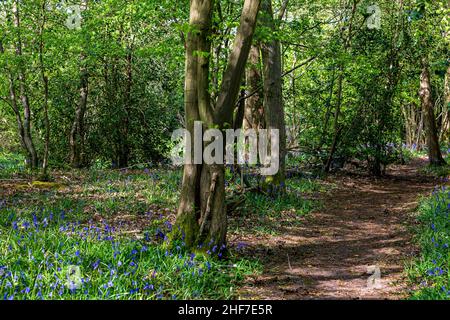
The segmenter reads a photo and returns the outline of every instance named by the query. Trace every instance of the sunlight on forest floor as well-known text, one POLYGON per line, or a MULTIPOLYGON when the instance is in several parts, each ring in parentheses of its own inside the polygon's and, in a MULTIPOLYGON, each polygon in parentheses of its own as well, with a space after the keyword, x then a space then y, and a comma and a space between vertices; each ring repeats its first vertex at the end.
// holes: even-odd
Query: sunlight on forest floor
MULTIPOLYGON (((30 181, 30 176, 15 162, 8 164, 13 174, 4 174, 0 183, 0 234, 1 268, 0 292, 5 299, 35 298, 54 299, 154 299, 197 298, 227 298, 236 297, 235 286, 249 275, 257 275, 260 271, 258 261, 240 253, 247 244, 238 239, 246 235, 270 235, 277 234, 287 227, 301 223, 301 217, 320 205, 316 199, 318 194, 325 191, 324 186, 310 179, 291 178, 286 195, 276 199, 252 193, 245 194, 245 201, 230 214, 229 259, 225 260, 194 255, 181 248, 179 252, 169 252, 164 249, 164 241, 174 222, 181 178, 181 170, 150 169, 138 170, 90 170, 54 171, 52 182, 30 181), (83 284, 80 288, 67 286, 64 274, 72 265, 81 267, 83 284), (146 276, 151 269, 165 274, 162 280, 146 276), (124 262, 129 265, 123 269, 124 262)), ((231 182, 227 188, 232 189, 236 186, 231 182)))

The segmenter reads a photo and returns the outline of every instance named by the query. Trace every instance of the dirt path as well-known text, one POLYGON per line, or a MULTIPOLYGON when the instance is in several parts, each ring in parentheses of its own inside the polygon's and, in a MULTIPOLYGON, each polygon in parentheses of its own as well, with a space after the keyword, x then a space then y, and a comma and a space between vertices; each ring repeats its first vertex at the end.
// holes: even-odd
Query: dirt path
POLYGON ((259 253, 263 246, 265 254, 257 254, 264 265, 263 275, 256 278, 244 288, 241 297, 251 299, 400 299, 405 297, 407 290, 403 273, 404 265, 416 252, 409 227, 414 223, 410 213, 416 208, 419 197, 431 192, 437 182, 418 173, 418 169, 425 164, 422 160, 409 165, 392 167, 385 178, 377 179, 353 175, 346 175, 328 178, 328 181, 336 184, 337 188, 323 198, 324 208, 319 212, 310 214, 300 227, 289 228, 282 236, 274 237, 268 242, 253 243, 252 247, 259 253), (369 288, 367 282, 370 275, 367 270, 369 266, 378 266, 381 272, 381 279, 378 283, 379 288, 369 288))

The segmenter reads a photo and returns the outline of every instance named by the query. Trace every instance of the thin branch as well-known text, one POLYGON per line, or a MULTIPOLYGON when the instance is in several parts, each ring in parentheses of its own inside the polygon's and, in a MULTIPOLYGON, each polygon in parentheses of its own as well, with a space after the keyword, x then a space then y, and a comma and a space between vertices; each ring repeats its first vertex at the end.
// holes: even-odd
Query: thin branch
MULTIPOLYGON (((317 59, 318 56, 313 56, 315 57, 312 57, 306 61, 285 72, 281 75, 281 78, 283 78, 291 73, 317 59)), ((239 105, 242 101, 246 100, 251 97, 258 93, 262 88, 264 86, 260 85, 254 90, 254 91, 247 95, 239 99, 238 100, 236 104, 237 105, 239 105)))

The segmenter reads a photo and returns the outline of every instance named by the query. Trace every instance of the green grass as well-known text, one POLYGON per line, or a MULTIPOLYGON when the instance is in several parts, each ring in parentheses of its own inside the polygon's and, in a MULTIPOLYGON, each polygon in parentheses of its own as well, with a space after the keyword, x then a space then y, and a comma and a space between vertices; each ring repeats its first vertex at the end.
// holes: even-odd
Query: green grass
POLYGON ((0 149, 0 179, 6 179, 11 177, 12 175, 25 172, 25 159, 21 154, 10 153, 0 149))
POLYGON ((410 280, 416 285, 416 289, 412 294, 411 299, 440 300, 450 300, 450 251, 449 247, 450 243, 450 191, 444 187, 435 191, 432 197, 423 200, 419 208, 419 216, 420 226, 417 231, 417 239, 420 245, 421 251, 420 257, 413 262, 407 269, 410 280))
MULTIPOLYGON (((215 249, 214 256, 203 254, 194 255, 181 244, 179 248, 168 251, 165 240, 174 219, 179 197, 182 170, 147 169, 143 170, 109 170, 99 167, 88 170, 53 171, 54 183, 8 182, 8 197, 0 201, 0 299, 225 299, 238 298, 237 292, 247 276, 261 273, 261 264, 253 258, 242 256, 238 250, 229 247, 227 259, 219 258, 219 251, 215 249)), ((298 225, 302 217, 318 207, 315 194, 325 191, 319 181, 300 178, 290 178, 286 184, 287 193, 277 198, 247 191, 245 201, 238 209, 237 216, 230 217, 230 232, 244 226, 243 232, 275 235, 282 232, 280 228, 298 225), (250 227, 241 221, 253 221, 250 227)), ((20 165, 23 161, 22 157, 3 154, 0 163, 9 168, 3 176, 11 178, 25 170, 20 165)), ((238 190, 240 182, 230 180, 227 186, 227 194, 238 190)))
POLYGON ((14 192, 0 203, 0 299, 229 299, 238 297, 236 290, 247 275, 260 273, 260 264, 256 261, 242 258, 234 248, 229 248, 227 259, 218 256, 220 250, 215 250, 214 256, 206 254, 194 255, 180 244, 179 248, 168 250, 164 238, 171 228, 170 222, 177 205, 182 171, 144 170, 127 171, 94 169, 62 172, 56 172, 55 176, 64 176, 68 179, 62 187, 39 188, 18 182, 14 188, 14 192), (74 271, 75 283, 70 283, 74 271), (100 216, 102 220, 94 220, 94 216, 100 216), (117 221, 121 216, 128 217, 117 221))
POLYGON ((448 165, 438 166, 429 165, 421 169, 421 170, 424 174, 439 178, 446 177, 450 176, 450 157, 447 157, 446 161, 448 165))
POLYGON ((423 168, 421 170, 423 173, 437 178, 448 177, 450 176, 450 152, 449 154, 450 149, 444 148, 443 148, 442 152, 445 160, 447 164, 442 166, 434 166, 430 165, 423 168))
POLYGON ((166 250, 163 244, 164 234, 171 229, 167 223, 155 232, 146 231, 143 239, 139 240, 122 237, 118 231, 108 224, 85 223, 74 220, 73 212, 64 209, 33 212, 18 212, 11 208, 2 208, 0 212, 0 294, 3 299, 199 299, 228 299, 234 297, 237 284, 248 274, 254 273, 258 267, 258 263, 232 257, 226 260, 206 255, 192 255, 181 246, 171 250, 166 250))
POLYGON ((231 224, 231 229, 236 233, 248 232, 253 234, 270 235, 278 235, 282 233, 285 227, 297 226, 302 224, 302 217, 308 214, 314 210, 320 208, 321 204, 314 198, 314 194, 325 192, 325 188, 316 180, 300 178, 295 177, 286 180, 286 193, 280 196, 274 197, 259 193, 245 192, 245 201, 236 214, 235 221, 231 224))

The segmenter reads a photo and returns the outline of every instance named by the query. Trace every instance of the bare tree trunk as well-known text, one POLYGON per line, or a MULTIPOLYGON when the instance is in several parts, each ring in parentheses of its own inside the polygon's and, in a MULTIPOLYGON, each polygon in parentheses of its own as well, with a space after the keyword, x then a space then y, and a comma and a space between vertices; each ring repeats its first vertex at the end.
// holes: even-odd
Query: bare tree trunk
MULTIPOLYGON (((212 0, 191 0, 190 9, 190 25, 195 30, 188 33, 186 44, 186 68, 185 89, 186 129, 193 135, 194 121, 202 121, 205 126, 213 125, 223 129, 227 124, 232 126, 234 109, 251 44, 256 23, 256 19, 260 4, 260 0, 246 0, 242 12, 240 25, 222 82, 217 104, 214 110, 211 105, 211 98, 208 92, 209 84, 209 55, 203 54, 197 52, 210 52, 209 34, 211 34, 212 0)), ((227 222, 225 203, 225 189, 224 168, 222 164, 205 165, 186 164, 184 168, 183 182, 181 196, 173 238, 177 239, 181 237, 189 248, 195 245, 203 245, 203 248, 225 244, 226 240, 227 222)), ((192 156, 194 152, 192 144, 192 156)))
POLYGON ((252 96, 245 100, 245 106, 243 126, 244 129, 252 129, 256 130, 265 128, 264 117, 264 110, 263 99, 261 90, 263 82, 262 78, 261 69, 260 48, 256 45, 252 45, 248 60, 249 66, 246 71, 246 83, 249 93, 254 93, 252 96))
MULTIPOLYGON (((26 153, 28 162, 31 163, 31 156, 27 147, 25 143, 24 134, 24 129, 23 124, 22 117, 17 104, 17 98, 13 75, 9 69, 10 68, 6 68, 7 73, 9 82, 9 95, 10 105, 16 117, 18 131, 20 142, 22 147, 26 153)), ((4 53, 3 43, 0 40, 0 53, 4 53)))
POLYGON ((126 60, 126 84, 125 89, 124 110, 124 114, 121 118, 121 122, 120 124, 121 128, 119 138, 119 147, 118 164, 119 168, 124 168, 128 167, 130 148, 129 136, 130 114, 132 103, 133 72, 133 50, 131 45, 128 49, 126 60))
MULTIPOLYGON (((279 157, 279 170, 276 175, 267 177, 265 183, 270 192, 277 190, 281 191, 285 189, 285 168, 286 146, 286 135, 285 116, 282 91, 282 69, 281 46, 279 39, 271 39, 270 41, 263 43, 261 48, 262 54, 264 74, 264 108, 266 129, 271 130, 279 130, 279 155, 271 155, 271 157, 279 157)), ((275 22, 272 4, 272 0, 262 0, 261 10, 264 14, 264 25, 272 30, 276 30, 277 26, 275 22)))
POLYGON ((446 141, 450 141, 450 65, 447 69, 445 80, 444 97, 444 117, 442 131, 442 139, 446 141))
POLYGON ((328 158, 324 168, 324 172, 328 173, 330 170, 334 155, 336 151, 339 138, 342 129, 339 125, 339 120, 341 109, 342 104, 343 82, 343 69, 342 66, 339 70, 338 86, 337 97, 337 101, 334 119, 334 132, 333 139, 328 158))
POLYGON ((329 96, 326 103, 326 111, 324 119, 324 123, 323 127, 320 141, 318 145, 317 152, 321 152, 326 139, 328 129, 331 116, 332 112, 332 102, 334 91, 334 87, 336 79, 336 72, 334 68, 333 73, 331 79, 330 89, 329 96))
POLYGON ((86 55, 83 53, 80 58, 80 62, 81 66, 80 71, 80 83, 79 92, 80 94, 78 103, 75 110, 75 116, 73 121, 69 139, 70 149, 70 160, 71 166, 75 168, 79 168, 83 166, 84 162, 83 156, 84 152, 84 138, 85 134, 84 129, 84 118, 87 106, 89 77, 86 64, 86 55))
MULTIPOLYGON (((329 156, 326 163, 324 168, 324 172, 328 173, 330 170, 334 155, 336 151, 342 129, 339 124, 339 120, 342 104, 343 85, 344 77, 344 73, 345 67, 342 63, 339 66, 338 86, 337 103, 335 112, 334 127, 334 132, 333 141, 330 149, 329 156)), ((347 35, 345 38, 345 32, 346 28, 342 27, 341 32, 341 37, 344 41, 344 52, 347 52, 351 47, 352 38, 353 34, 353 26, 354 20, 358 5, 361 0, 353 0, 347 35)))
MULTIPOLYGON (((87 65, 87 60, 86 53, 83 52, 80 56, 80 73, 79 100, 75 110, 75 115, 69 137, 70 153, 70 163, 73 168, 79 168, 85 166, 84 152, 85 126, 85 114, 87 106, 88 97, 89 75, 87 65)), ((88 0, 82 0, 82 5, 86 11, 88 7, 88 0)))
MULTIPOLYGON (((199 86, 198 79, 198 67, 199 63, 197 54, 200 37, 206 38, 208 36, 212 15, 212 5, 211 1, 204 1, 203 7, 200 0, 191 0, 190 7, 190 26, 194 29, 200 29, 201 33, 196 30, 190 31, 187 36, 186 43, 185 89, 185 106, 186 128, 192 137, 194 137, 194 123, 201 120, 198 105, 199 105, 198 90, 199 86)), ((200 216, 200 180, 202 165, 191 163, 185 164, 182 184, 180 204, 178 210, 175 232, 179 231, 187 246, 192 246, 196 243, 200 226, 198 224, 200 216)), ((190 154, 194 155, 194 143, 191 146, 190 154)), ((175 239, 180 235, 174 234, 175 239)))
POLYGON ((445 164, 445 162, 441 154, 438 136, 436 127, 435 116, 433 106, 431 86, 431 81, 429 67, 428 62, 425 57, 422 60, 422 73, 420 79, 420 90, 419 94, 421 99, 422 109, 424 113, 425 125, 427 140, 428 151, 429 159, 430 164, 439 166, 445 164))
MULTIPOLYGON (((38 156, 34 144, 31 133, 31 111, 28 96, 26 90, 26 77, 25 72, 22 65, 21 67, 20 65, 18 74, 19 82, 20 99, 23 106, 23 140, 31 159, 30 166, 32 168, 38 168, 38 156)), ((21 58, 22 54, 22 45, 20 27, 20 16, 19 9, 17 1, 13 2, 14 21, 14 25, 16 29, 17 36, 16 43, 16 55, 21 58)))
POLYGON ((48 78, 46 74, 44 61, 43 57, 44 53, 44 43, 43 36, 46 20, 46 15, 45 0, 42 5, 42 22, 39 31, 39 40, 40 38, 39 47, 39 59, 41 72, 41 76, 43 84, 44 90, 44 98, 43 102, 44 120, 45 129, 44 146, 44 151, 42 167, 43 173, 43 177, 46 178, 48 171, 49 148, 50 132, 50 126, 48 112, 48 103, 49 93, 48 78))

